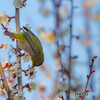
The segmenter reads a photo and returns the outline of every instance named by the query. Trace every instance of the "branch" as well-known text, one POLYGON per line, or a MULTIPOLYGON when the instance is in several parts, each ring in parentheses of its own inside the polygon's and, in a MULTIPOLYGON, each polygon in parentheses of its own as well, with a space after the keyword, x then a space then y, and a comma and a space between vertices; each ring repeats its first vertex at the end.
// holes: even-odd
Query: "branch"
POLYGON ((87 87, 89 83, 90 77, 93 72, 94 72, 96 71, 91 69, 93 69, 94 59, 98 57, 96 56, 95 55, 93 59, 92 57, 92 62, 90 66, 90 71, 88 75, 87 76, 87 80, 85 88, 85 89, 83 94, 84 95, 79 97, 83 99, 81 100, 84 100, 86 93, 90 91, 86 89, 88 88, 87 87))
POLYGON ((56 18, 56 26, 57 30, 56 28, 57 31, 55 31, 56 35, 56 40, 57 52, 59 56, 59 59, 61 66, 62 78, 64 82, 64 68, 61 58, 61 54, 59 48, 60 48, 59 44, 59 40, 57 39, 58 37, 58 33, 59 35, 58 29, 60 29, 60 18, 58 10, 61 4, 61 0, 58 1, 60 2, 55 2, 55 0, 53 0, 53 3, 56 10, 56 16, 55 14, 56 18))
POLYGON ((11 91, 8 85, 5 77, 3 68, 2 67, 0 62, 0 72, 1 78, 3 82, 3 84, 8 95, 8 100, 14 100, 12 95, 11 92, 11 91))
MULTIPOLYGON (((20 24, 19 13, 19 9, 17 8, 15 8, 16 16, 15 14, 16 27, 16 32, 19 33, 20 33, 20 24)), ((22 89, 22 76, 21 76, 17 78, 18 82, 18 88, 21 89, 22 89)), ((18 42, 16 40, 17 48, 16 46, 17 54, 20 54, 20 50, 18 42)), ((21 57, 19 56, 18 55, 17 59, 19 63, 20 64, 19 69, 21 69, 21 57)))
POLYGON ((68 68, 69 74, 68 73, 69 83, 69 89, 67 95, 67 100, 70 100, 70 91, 71 87, 70 83, 71 77, 71 57, 72 45, 72 28, 73 16, 73 0, 71 0, 71 15, 70 19, 71 17, 70 28, 70 38, 69 42, 70 40, 69 47, 69 64, 68 68))
POLYGON ((11 17, 8 16, 9 19, 11 19, 15 18, 15 16, 11 17))

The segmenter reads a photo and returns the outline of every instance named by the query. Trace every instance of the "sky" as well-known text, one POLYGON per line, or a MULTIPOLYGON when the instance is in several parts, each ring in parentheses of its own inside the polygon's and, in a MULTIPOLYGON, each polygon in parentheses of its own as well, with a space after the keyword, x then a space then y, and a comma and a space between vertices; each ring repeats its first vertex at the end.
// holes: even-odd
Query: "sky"
MULTIPOLYGON (((46 6, 45 7, 50 9, 50 11, 53 11, 53 8, 51 0, 47 0, 45 4, 46 5, 42 5, 37 1, 39 0, 27 0, 26 5, 26 7, 21 8, 20 11, 20 26, 22 27, 26 25, 26 24, 30 24, 28 25, 31 26, 33 32, 40 38, 39 35, 38 30, 37 30, 40 25, 43 25, 46 31, 54 29, 55 24, 55 20, 53 14, 49 14, 51 15, 47 18, 43 17, 40 13, 38 8, 46 6)), ((85 76, 86 76, 88 71, 87 69, 88 65, 86 64, 79 64, 79 62, 86 62, 87 64, 88 58, 87 50, 85 46, 80 44, 77 39, 73 39, 72 51, 72 55, 78 55, 78 57, 76 63, 76 64, 73 69, 75 74, 76 73, 78 74, 77 78, 80 79, 81 77, 83 78, 82 82, 83 84, 85 80, 86 82, 86 77, 82 77, 85 76)), ((43 76, 44 78, 43 72, 40 72, 37 67, 37 72, 36 79, 34 79, 34 82, 43 81, 44 83, 48 83, 47 86, 48 88, 47 93, 53 92, 51 90, 53 84, 52 80, 54 80, 56 71, 55 70, 55 64, 51 62, 54 62, 54 58, 52 58, 53 52, 55 50, 55 46, 54 44, 50 44, 49 46, 40 39, 43 45, 43 48, 45 57, 45 61, 44 63, 48 64, 48 71, 49 69, 51 73, 53 73, 51 79, 44 79, 43 76)), ((85 24, 85 20, 83 16, 83 7, 82 9, 83 0, 74 0, 74 6, 78 6, 78 8, 74 9, 73 26, 73 34, 75 35, 79 35, 83 32, 84 34, 85 24)), ((100 54, 99 56, 100 48, 98 45, 100 42, 100 38, 99 40, 100 34, 100 21, 98 22, 94 21, 90 16, 91 20, 90 24, 91 34, 91 43, 93 55, 99 55, 97 60, 96 61, 97 63, 100 59, 100 54)), ((3 14, 4 12, 8 15, 10 16, 14 16, 15 14, 15 9, 13 5, 13 0, 2 0, 0 3, 0 14, 3 14)), ((2 43, 6 43, 10 46, 11 43, 14 47, 16 44, 16 43, 11 41, 11 39, 9 39, 9 37, 3 35, 3 31, 1 25, 0 28, 0 46, 2 43)), ((9 50, 8 48, 7 52, 3 51, 0 51, 0 61, 2 61, 4 59, 8 59, 8 54, 9 50)), ((91 9, 90 8, 90 13, 92 12, 99 11, 100 13, 99 4, 100 6, 100 1, 98 0, 95 1, 97 2, 96 6, 91 9)), ((27 98, 27 100, 31 100, 29 99, 37 94, 35 90, 31 93, 29 94, 26 89, 25 91, 25 95, 27 98)), ((8 26, 8 28, 10 28, 12 32, 15 32, 15 23, 14 18, 8 26)), ((63 4, 67 4, 70 10, 70 2, 63 0, 64 1, 63 4)), ((26 66, 32 63, 30 61, 28 64, 26 63, 21 66, 26 66)), ((23 85, 28 80, 23 77, 24 81, 23 82, 23 85)), ((17 59, 15 57, 11 58, 12 63, 13 61, 17 59)), ((100 78, 100 75, 97 74, 95 77, 96 77, 96 82, 99 76, 100 78)), ((23 67, 24 70, 27 67, 23 67)), ((68 24, 65 25, 68 26, 68 24)), ((4 96, 3 100, 5 98, 4 96)), ((32 100, 34 100, 33 98, 32 100)), ((49 100, 48 98, 47 100, 49 100)), ((58 100, 60 100, 59 98, 58 100)), ((84 35, 83 36, 84 38, 84 35)), ((96 63, 95 64, 96 66, 96 63)))
MULTIPOLYGON (((26 7, 20 9, 20 26, 22 27, 26 25, 26 24, 30 24, 28 25, 31 26, 33 32, 38 36, 38 30, 37 32, 38 26, 39 26, 43 24, 43 25, 47 27, 47 29, 52 29, 54 25, 54 20, 51 15, 49 18, 50 21, 48 23, 48 20, 43 20, 43 16, 42 18, 39 14, 39 7, 40 5, 38 1, 36 0, 35 1, 33 0, 32 1, 28 0, 27 1, 26 7), (49 26, 46 25, 49 23, 49 26)), ((4 14, 5 13, 10 16, 14 16, 15 14, 15 9, 13 5, 13 0, 3 0, 2 2, 1 0, 0 7, 0 14, 4 14)), ((16 43, 11 41, 11 39, 9 39, 9 37, 3 35, 4 30, 3 32, 1 25, 0 28, 0 42, 1 40, 0 44, 5 43, 7 43, 10 48, 10 44, 14 46, 15 47, 16 47, 16 43)), ((45 79, 44 81, 43 76, 45 75, 40 75, 44 73, 42 72, 41 74, 38 72, 37 71, 36 79, 34 79, 34 82, 39 83, 37 82, 42 81, 46 83, 48 81, 48 88, 49 88, 47 92, 50 93, 51 91, 52 81, 49 80, 50 79, 45 79)), ((8 61, 8 56, 9 48, 6 52, 1 50, 0 53, 0 59, 2 63, 3 59, 7 59, 8 61)), ((25 90, 25 97, 27 97, 27 100, 31 100, 30 99, 31 98, 34 96, 36 98, 37 93, 36 92, 36 91, 31 92, 33 93, 28 93, 26 89, 25 90)), ((7 27, 11 29, 12 32, 15 32, 16 28, 15 25, 15 21, 13 18, 11 22, 7 27)), ((47 57, 46 55, 45 59, 48 59, 49 62, 53 62, 52 61, 48 56, 50 56, 50 54, 49 54, 47 49, 43 49, 45 50, 43 51, 47 53, 47 57)), ((30 64, 31 66, 31 62, 27 63, 29 64, 26 63, 22 65, 22 66, 26 66, 22 68, 25 69, 27 68, 25 67, 29 65, 30 64)), ((25 84, 27 82, 27 78, 23 76, 23 84, 25 84)), ((9 60, 12 62, 16 60, 16 58, 13 54, 13 57, 9 60)), ((46 6, 50 6, 50 8, 52 8, 50 3, 47 3, 46 6)), ((1 99, 5 100, 5 97, 1 97, 1 99)), ((33 82, 33 80, 29 80, 28 82, 32 82, 31 81, 33 82)), ((50 69, 52 71, 49 67, 48 71, 50 69)), ((39 68, 35 69, 38 70, 38 69, 39 68)), ((31 99, 32 100, 33 100, 35 99, 31 99)), ((43 48, 45 48, 44 46, 43 48)), ((52 64, 51 65, 52 67, 52 64)))

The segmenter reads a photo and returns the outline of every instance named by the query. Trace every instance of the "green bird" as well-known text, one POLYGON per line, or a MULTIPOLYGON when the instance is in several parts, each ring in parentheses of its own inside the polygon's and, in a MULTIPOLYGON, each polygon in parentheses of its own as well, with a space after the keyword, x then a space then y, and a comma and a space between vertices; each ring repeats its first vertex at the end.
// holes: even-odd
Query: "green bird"
POLYGON ((28 52, 31 57, 32 63, 33 68, 35 66, 39 66, 44 62, 44 58, 43 49, 40 41, 34 33, 32 32, 27 28, 23 26, 23 32, 16 34, 17 33, 13 33, 6 31, 5 30, 4 34, 12 38, 15 38, 19 43, 19 47, 25 51, 26 52, 28 52))

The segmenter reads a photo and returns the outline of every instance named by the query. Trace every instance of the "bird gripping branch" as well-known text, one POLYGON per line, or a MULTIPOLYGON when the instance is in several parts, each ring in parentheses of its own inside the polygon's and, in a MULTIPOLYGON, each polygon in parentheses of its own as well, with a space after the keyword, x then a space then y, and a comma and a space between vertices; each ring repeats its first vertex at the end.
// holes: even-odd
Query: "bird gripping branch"
POLYGON ((39 66, 44 62, 44 58, 43 49, 40 41, 34 33, 32 32, 27 28, 23 26, 23 32, 16 34, 17 33, 12 33, 8 31, 5 31, 4 34, 12 38, 15 38, 19 43, 19 47, 25 51, 25 52, 29 52, 27 53, 31 56, 32 64, 33 67, 38 66, 39 66))

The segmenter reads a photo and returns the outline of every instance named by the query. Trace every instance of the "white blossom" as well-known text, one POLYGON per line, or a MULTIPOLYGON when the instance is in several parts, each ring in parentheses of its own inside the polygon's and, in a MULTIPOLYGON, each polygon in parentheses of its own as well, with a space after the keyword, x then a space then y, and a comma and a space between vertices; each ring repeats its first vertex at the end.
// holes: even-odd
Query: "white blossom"
POLYGON ((7 50, 8 49, 8 45, 5 43, 3 44, 2 45, 2 50, 7 50))
POLYGON ((64 82, 63 82, 60 84, 59 85, 60 90, 65 91, 69 88, 68 87, 66 83, 64 82))
POLYGON ((6 92, 6 90, 5 89, 1 89, 0 87, 0 96, 4 96, 6 92))
POLYGON ((2 67, 4 68, 6 64, 7 62, 8 64, 8 61, 4 59, 2 62, 2 67))
POLYGON ((16 73, 17 78, 18 77, 22 76, 22 70, 20 69, 18 69, 16 73))
POLYGON ((29 85, 31 89, 35 90, 36 88, 36 84, 32 82, 31 81, 29 85))
POLYGON ((5 14, 0 14, 0 24, 4 24, 2 25, 6 26, 8 22, 8 16, 4 13, 5 14))
POLYGON ((26 51, 25 54, 22 59, 25 61, 23 62, 29 62, 31 59, 31 57, 26 51))
POLYGON ((17 8, 21 8, 22 6, 23 0, 14 0, 13 2, 13 6, 17 8))
POLYGON ((67 8, 63 5, 64 6, 60 6, 58 11, 59 13, 62 18, 66 18, 67 14, 67 8))

